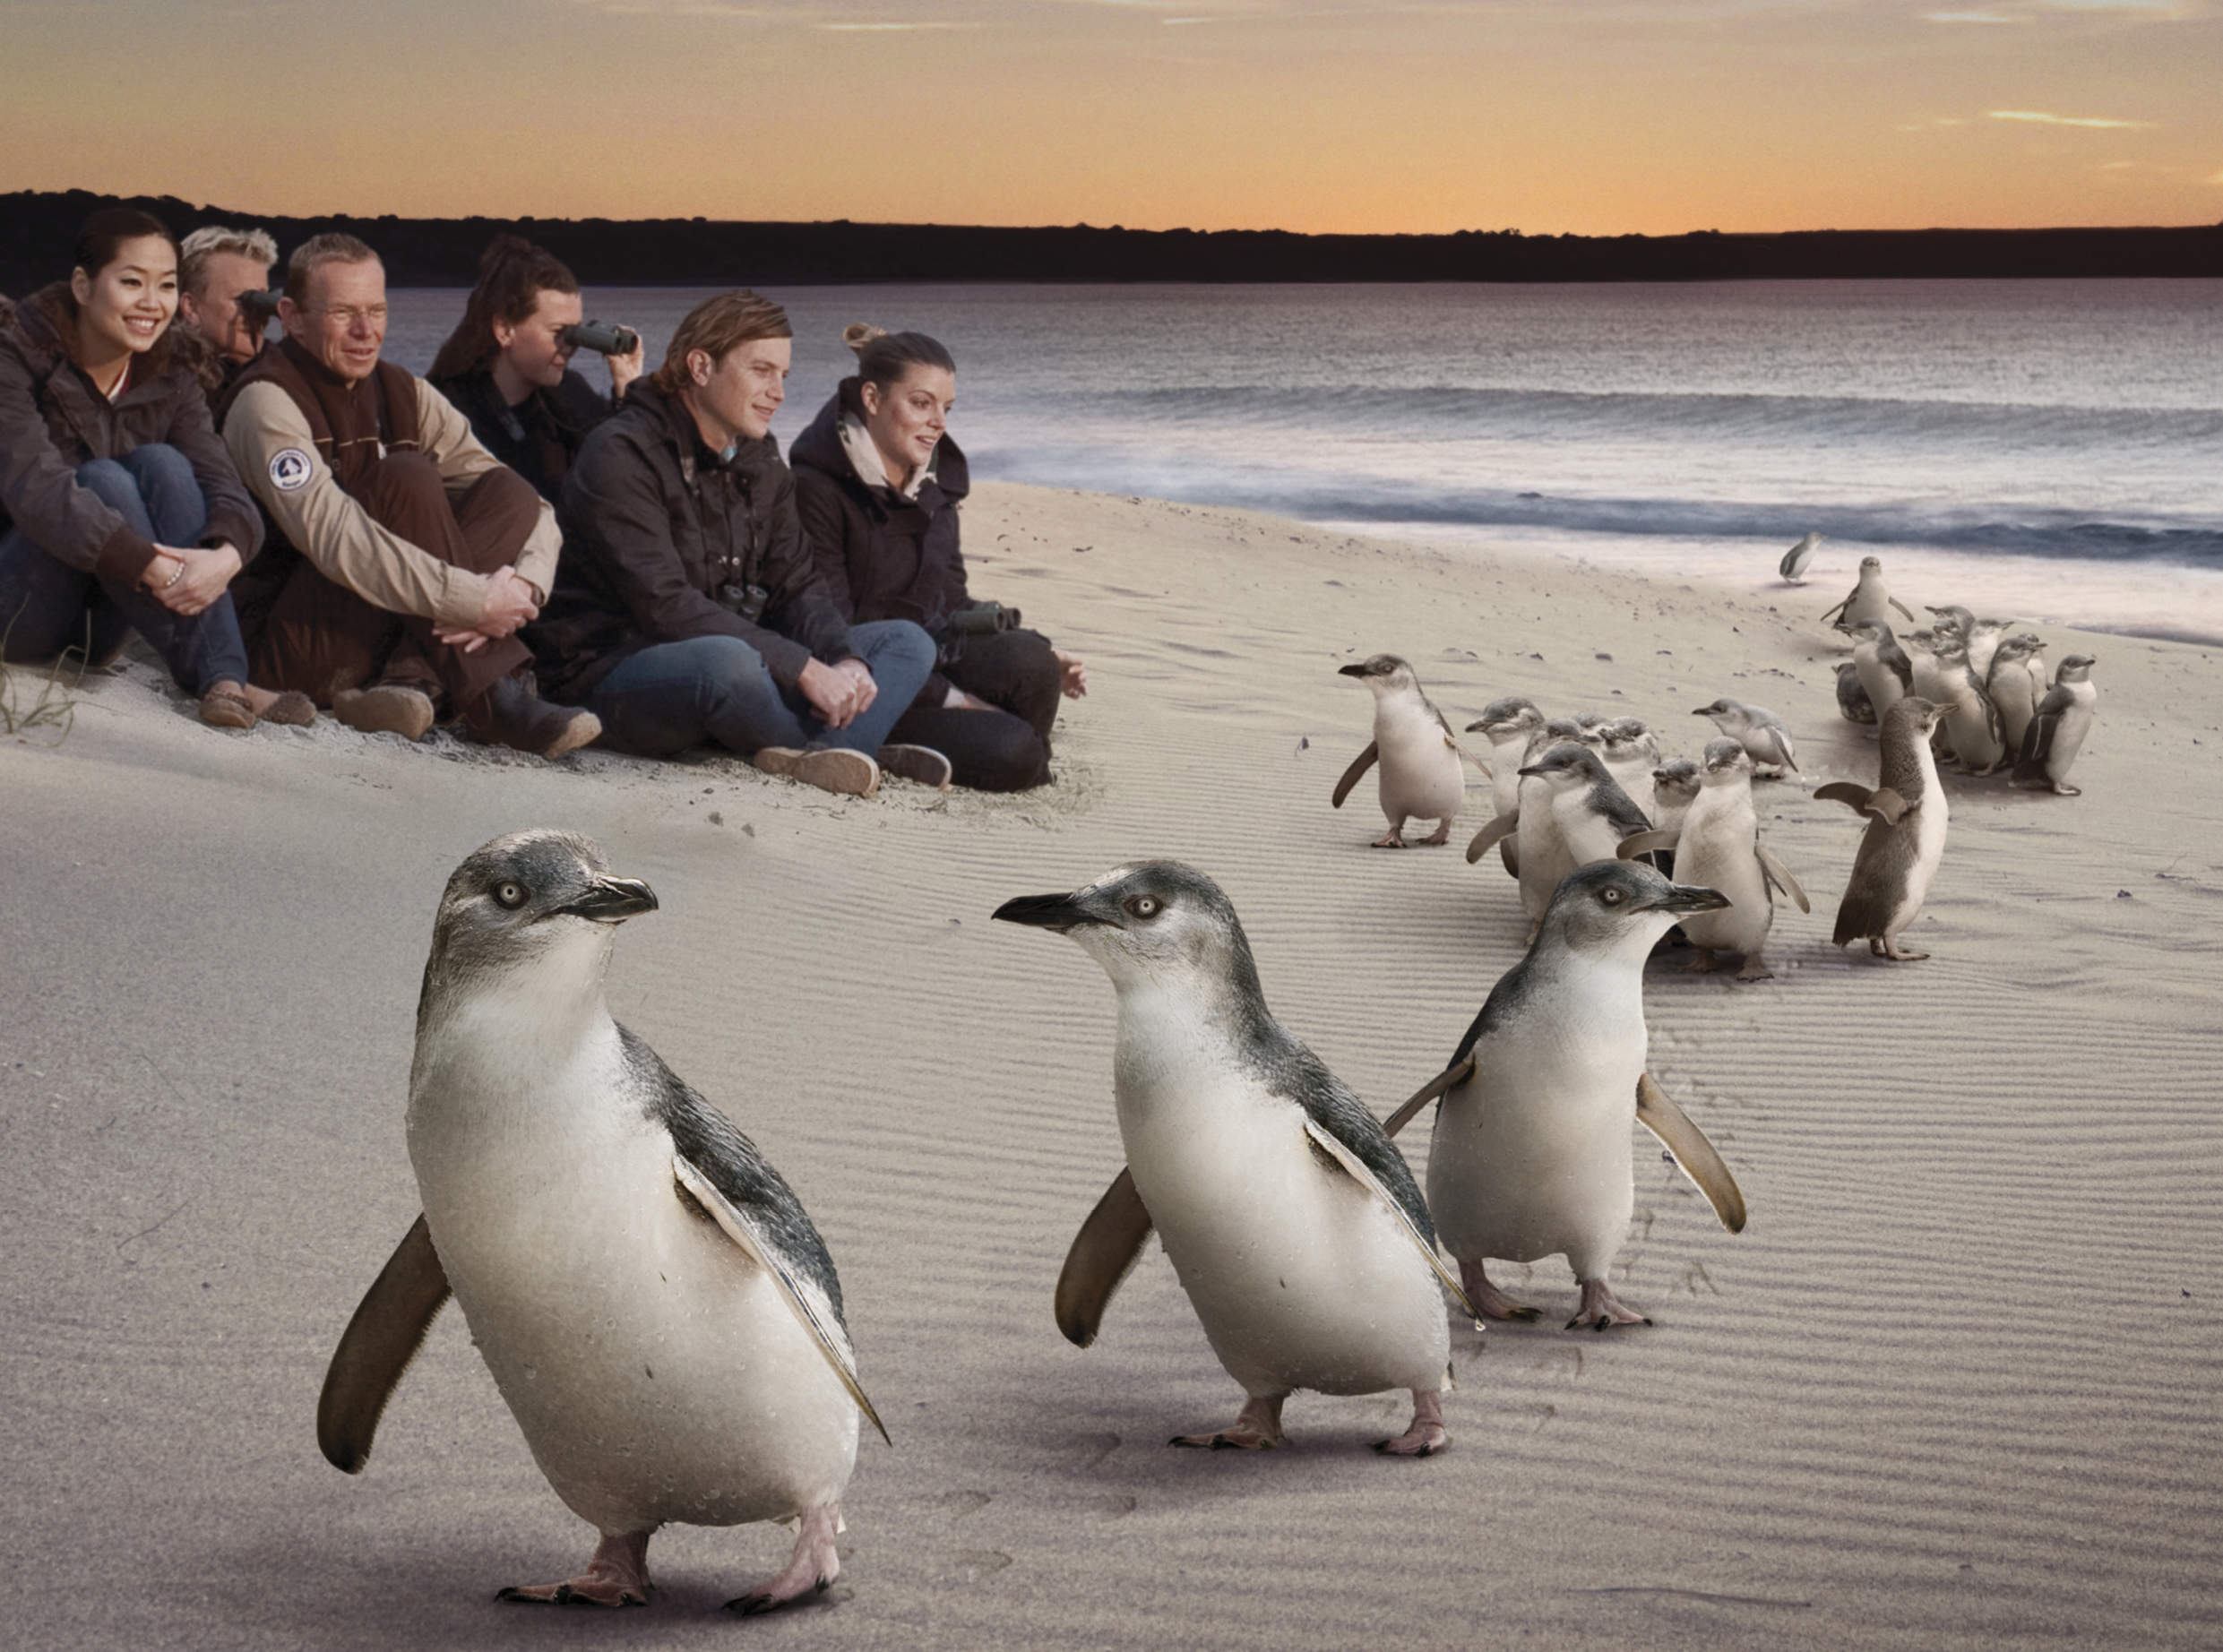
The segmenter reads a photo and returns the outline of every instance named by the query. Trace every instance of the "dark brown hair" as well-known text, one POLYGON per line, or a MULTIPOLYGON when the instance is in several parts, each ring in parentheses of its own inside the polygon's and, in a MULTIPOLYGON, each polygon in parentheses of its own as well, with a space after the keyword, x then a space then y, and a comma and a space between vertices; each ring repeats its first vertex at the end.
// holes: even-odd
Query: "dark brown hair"
POLYGON ((857 356, 860 382, 875 385, 884 392, 901 382, 914 366, 937 368, 955 374, 955 363, 947 349, 937 340, 924 333, 907 331, 891 333, 868 323, 855 323, 844 329, 843 342, 857 356))
POLYGON ((497 237, 482 254, 478 282, 470 295, 462 318, 441 347, 427 376, 435 381, 460 376, 489 365, 500 348, 493 329, 496 322, 515 328, 534 314, 542 291, 577 294, 581 288, 572 271, 553 254, 521 237, 506 234, 497 237))
POLYGON ((155 236, 170 244, 174 254, 177 251, 177 238, 160 220, 138 209, 113 207, 98 210, 83 222, 73 251, 73 269, 82 269, 89 277, 96 277, 118 256, 123 243, 134 238, 155 236))
POLYGON ((685 358, 694 350, 703 350, 715 362, 740 345, 755 340, 792 338, 792 329, 782 306, 748 289, 736 289, 702 302, 684 318, 672 337, 664 361, 653 376, 653 383, 667 393, 675 393, 690 382, 685 358))

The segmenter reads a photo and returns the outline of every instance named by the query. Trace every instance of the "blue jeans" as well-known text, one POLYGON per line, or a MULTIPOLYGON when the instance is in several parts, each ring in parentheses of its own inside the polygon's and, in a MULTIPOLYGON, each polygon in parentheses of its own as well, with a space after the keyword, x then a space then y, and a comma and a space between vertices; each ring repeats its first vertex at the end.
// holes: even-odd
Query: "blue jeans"
POLYGON ((710 636, 651 646, 626 658, 601 679, 585 703, 603 722, 602 745, 637 754, 666 758, 707 742, 746 756, 765 746, 838 746, 874 753, 911 703, 934 667, 936 648, 923 628, 909 621, 889 620, 852 625, 849 645, 870 668, 878 693, 868 710, 840 729, 829 728, 800 693, 780 689, 755 649, 736 637, 710 636))
MULTIPOLYGON (((177 615, 142 588, 70 566, 41 549, 18 527, 0 535, 0 626, 8 661, 45 661, 71 650, 82 650, 89 664, 106 664, 134 628, 161 657, 179 686, 198 696, 220 681, 247 682, 247 658, 231 596, 228 592, 197 615, 177 615)), ((207 524, 206 504, 188 460, 168 444, 150 443, 116 460, 90 460, 75 471, 77 483, 99 497, 142 535, 159 545, 194 546, 207 524)))

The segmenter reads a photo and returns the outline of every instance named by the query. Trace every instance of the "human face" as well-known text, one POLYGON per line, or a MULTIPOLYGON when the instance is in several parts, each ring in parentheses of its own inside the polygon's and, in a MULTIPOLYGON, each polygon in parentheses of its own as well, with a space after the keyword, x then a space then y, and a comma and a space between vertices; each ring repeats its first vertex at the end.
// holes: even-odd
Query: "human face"
POLYGON ((689 354, 692 394, 687 400, 707 444, 720 450, 737 439, 759 440, 769 433, 771 421, 784 400, 784 384, 791 366, 792 340, 782 338, 745 340, 713 361, 704 350, 689 354))
POLYGON ((102 364, 151 349, 170 323, 177 305, 177 256, 171 243, 159 236, 142 236, 121 242, 113 259, 97 272, 73 271, 70 287, 79 307, 78 325, 80 343, 87 359, 102 364))
POLYGON ((309 278, 306 307, 296 307, 290 299, 280 300, 280 315, 289 335, 343 382, 355 383, 369 377, 378 361, 389 319, 383 263, 371 260, 355 262, 329 262, 318 267, 309 278))
POLYGON ((492 328, 498 348, 495 374, 506 396, 513 389, 519 400, 532 388, 554 388, 561 384, 574 348, 559 341, 564 329, 579 323, 584 316, 581 295, 544 289, 538 294, 534 313, 516 325, 496 320, 492 328))
POLYGON ((868 383, 860 387, 867 430, 892 483, 904 486, 929 460, 946 431, 948 416, 955 402, 955 375, 945 368, 914 364, 899 382, 884 390, 868 383))
POLYGON ((211 254, 202 264, 200 291, 183 295, 180 306, 186 320, 226 358, 237 364, 250 360, 262 348, 262 329, 252 325, 239 307, 238 299, 243 293, 267 290, 269 267, 243 254, 224 252, 211 254))

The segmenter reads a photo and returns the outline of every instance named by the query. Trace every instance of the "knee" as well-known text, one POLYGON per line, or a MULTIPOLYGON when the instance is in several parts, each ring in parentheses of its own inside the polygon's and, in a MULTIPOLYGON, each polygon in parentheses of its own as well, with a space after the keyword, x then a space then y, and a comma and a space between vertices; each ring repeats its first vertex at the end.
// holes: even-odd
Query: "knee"
POLYGON ((141 492, 138 479, 124 463, 116 460, 103 459, 89 461, 78 467, 75 472, 76 482, 113 508, 127 510, 141 503, 141 492))
POLYGON ((1010 728, 999 731, 1001 737, 984 742, 967 767, 973 772, 959 778, 974 789, 995 792, 1018 792, 1042 785, 1048 778, 1047 751, 1029 726, 1012 718, 1010 728))
POLYGON ((689 668, 701 691, 712 695, 733 696, 760 695, 775 692, 768 669, 758 651, 746 642, 728 635, 694 639, 679 645, 687 650, 689 668))
POLYGON ((198 492, 198 482, 190 461, 182 452, 168 443, 151 443, 134 448, 119 463, 141 486, 188 486, 198 492))
POLYGON ((906 620, 880 621, 873 627, 867 648, 874 663, 903 664, 916 667, 922 677, 933 668, 938 649, 930 635, 918 624, 906 620))
POLYGON ((425 454, 411 450, 387 453, 371 469, 364 492, 383 506, 446 504, 445 486, 435 463, 425 454))

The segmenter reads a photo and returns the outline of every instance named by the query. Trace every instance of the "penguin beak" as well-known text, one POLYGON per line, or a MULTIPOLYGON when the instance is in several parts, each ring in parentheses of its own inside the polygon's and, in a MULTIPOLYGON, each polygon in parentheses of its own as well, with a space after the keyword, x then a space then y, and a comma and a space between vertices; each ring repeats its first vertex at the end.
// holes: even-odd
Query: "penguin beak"
POLYGON ((1355 677, 1363 677, 1369 675, 1366 666, 1362 663, 1356 663, 1339 668, 1339 675, 1355 677))
POLYGON ((659 902, 649 885, 639 880, 605 876, 597 880, 584 893, 557 910, 597 922, 615 925, 634 916, 658 909, 659 902))
POLYGON ((1728 908, 1733 904, 1728 898, 1713 889, 1696 886, 1670 885, 1667 890, 1649 904, 1649 909, 1676 913, 1693 913, 1728 908))
POLYGON ((1477 720, 1464 727, 1464 732, 1478 732, 1486 730, 1488 726, 1485 721, 1477 720))
POLYGON ((992 916, 993 920, 1049 929, 1063 934, 1079 926, 1101 921, 1088 914, 1072 893, 1017 897, 1002 904, 992 916))

